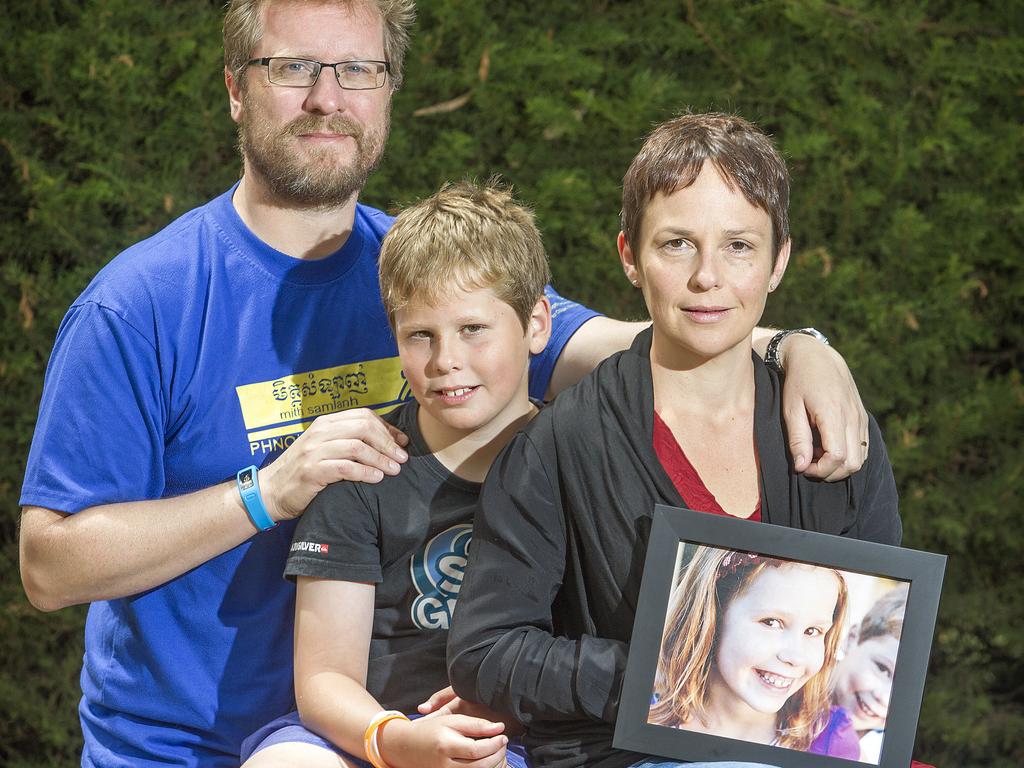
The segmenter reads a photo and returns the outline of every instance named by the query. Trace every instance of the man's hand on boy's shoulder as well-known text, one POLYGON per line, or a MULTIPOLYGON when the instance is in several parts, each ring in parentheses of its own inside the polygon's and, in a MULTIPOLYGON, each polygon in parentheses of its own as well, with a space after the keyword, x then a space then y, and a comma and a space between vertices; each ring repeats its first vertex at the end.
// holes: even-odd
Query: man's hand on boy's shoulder
POLYGON ((466 700, 458 696, 452 687, 449 686, 436 692, 425 702, 418 705, 418 712, 423 715, 460 714, 492 721, 504 723, 505 727, 503 732, 510 737, 522 735, 525 731, 522 725, 511 716, 503 714, 481 704, 466 700))
POLYGON ((403 447, 408 444, 408 437, 370 409, 353 409, 318 417, 306 431, 273 462, 260 471, 261 493, 271 517, 278 521, 298 517, 320 491, 330 484, 343 480, 378 483, 387 475, 396 476, 408 456, 403 447))

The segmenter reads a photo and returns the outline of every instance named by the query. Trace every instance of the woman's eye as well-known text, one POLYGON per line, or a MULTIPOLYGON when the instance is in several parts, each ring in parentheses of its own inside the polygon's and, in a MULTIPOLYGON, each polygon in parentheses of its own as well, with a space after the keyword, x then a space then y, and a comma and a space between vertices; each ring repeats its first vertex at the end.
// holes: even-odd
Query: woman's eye
POLYGON ((773 628, 778 628, 782 627, 782 622, 780 619, 772 617, 762 619, 760 623, 766 626, 773 628))
POLYGON ((890 677, 892 673, 890 669, 886 664, 876 661, 875 665, 879 673, 886 677, 890 677))
POLYGON ((805 631, 805 635, 812 637, 818 637, 823 635, 824 633, 821 628, 817 627, 808 627, 805 631))
POLYGON ((690 246, 689 242, 685 239, 681 238, 676 238, 665 242, 663 247, 669 250, 681 250, 688 249, 690 246))

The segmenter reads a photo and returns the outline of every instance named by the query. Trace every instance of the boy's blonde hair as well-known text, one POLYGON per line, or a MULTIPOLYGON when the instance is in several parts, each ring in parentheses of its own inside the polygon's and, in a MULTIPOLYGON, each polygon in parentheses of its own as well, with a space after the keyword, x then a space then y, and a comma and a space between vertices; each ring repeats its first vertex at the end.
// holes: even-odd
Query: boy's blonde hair
POLYGON ((876 637, 892 636, 897 640, 901 639, 909 588, 909 584, 900 584, 887 592, 879 598, 861 620, 856 633, 856 642, 859 644, 876 637))
MULTIPOLYGON (((707 723, 708 685, 717 648, 719 621, 731 603, 766 569, 801 564, 785 560, 712 547, 698 546, 671 598, 664 631, 655 687, 658 700, 650 709, 649 722, 674 728, 695 718, 707 723)), ((832 672, 836 663, 847 607, 847 588, 840 572, 829 569, 839 581, 839 592, 831 627, 826 634, 824 659, 821 669, 795 694, 786 701, 777 716, 778 746, 805 751, 828 723, 832 672)))
MULTIPOLYGON (((223 23, 223 42, 225 67, 244 88, 246 66, 262 37, 263 31, 262 9, 273 2, 284 2, 313 4, 318 0, 230 0, 223 23)), ((404 58, 410 41, 410 30, 415 18, 415 5, 413 0, 335 0, 334 4, 349 7, 364 4, 376 10, 383 19, 384 54, 389 66, 389 77, 392 90, 397 90, 401 85, 403 77, 404 58)), ((325 3, 331 0, 320 0, 325 3)))
POLYGON ((433 195, 410 206, 400 213, 382 243, 379 264, 379 275, 382 298, 390 324, 394 327, 395 313, 415 299, 433 305, 450 295, 453 289, 489 288, 515 311, 525 331, 532 312, 550 278, 548 262, 532 212, 514 199, 510 189, 495 180, 482 184, 465 181, 446 185, 433 195))

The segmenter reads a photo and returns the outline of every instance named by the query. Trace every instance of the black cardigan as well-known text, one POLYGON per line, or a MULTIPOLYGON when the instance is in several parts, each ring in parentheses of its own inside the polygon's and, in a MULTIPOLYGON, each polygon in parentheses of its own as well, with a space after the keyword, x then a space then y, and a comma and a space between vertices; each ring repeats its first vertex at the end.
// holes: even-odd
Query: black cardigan
MULTIPOLYGON (((499 454, 482 490, 468 568, 448 641, 449 676, 458 694, 513 715, 527 725, 526 743, 534 766, 619 768, 642 757, 610 748, 654 504, 686 506, 652 448, 654 401, 650 360, 651 330, 639 335, 631 348, 606 360, 594 372, 547 407, 499 454)), ((781 381, 755 356, 755 434, 760 462, 761 506, 763 522, 893 544, 900 543, 901 530, 894 479, 877 423, 870 421, 870 453, 863 468, 845 481, 825 484, 793 472, 781 418, 781 381)))

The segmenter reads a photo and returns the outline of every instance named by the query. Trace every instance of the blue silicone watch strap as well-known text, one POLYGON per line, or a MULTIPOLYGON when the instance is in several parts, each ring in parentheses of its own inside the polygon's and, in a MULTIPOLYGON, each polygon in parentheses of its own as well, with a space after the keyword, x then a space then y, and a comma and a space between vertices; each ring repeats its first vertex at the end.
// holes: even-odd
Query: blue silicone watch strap
POLYGON ((260 531, 264 531, 274 528, 277 524, 271 518, 263 502, 258 481, 258 469, 254 464, 237 472, 236 482, 241 499, 249 517, 254 526, 260 531))

